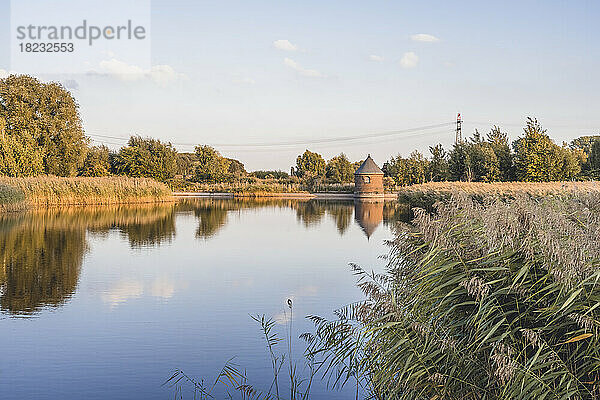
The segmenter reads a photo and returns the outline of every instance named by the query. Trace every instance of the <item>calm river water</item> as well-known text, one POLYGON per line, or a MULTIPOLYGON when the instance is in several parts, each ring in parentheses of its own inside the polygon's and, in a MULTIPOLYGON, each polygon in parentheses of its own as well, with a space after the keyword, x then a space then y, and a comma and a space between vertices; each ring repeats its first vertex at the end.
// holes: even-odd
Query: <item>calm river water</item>
MULTIPOLYGON (((394 203, 364 204, 342 201, 186 199, 174 204, 50 209, 0 216, 0 344, 0 399, 172 399, 174 390, 160 386, 176 368, 211 383, 229 358, 247 370, 251 383, 265 390, 271 381, 270 364, 259 329, 249 315, 262 314, 275 318, 280 336, 285 337, 287 298, 294 300, 293 335, 313 330, 305 315, 314 314, 332 318, 334 309, 362 298, 347 263, 353 262, 380 271, 385 263, 377 257, 388 252, 383 242, 391 237, 391 224, 404 216, 402 208, 394 203)), ((353 390, 327 391, 323 382, 315 384, 312 399, 354 398, 353 390)), ((294 342, 294 357, 301 362, 303 341, 294 342)), ((280 352, 287 348, 282 342, 280 352)))

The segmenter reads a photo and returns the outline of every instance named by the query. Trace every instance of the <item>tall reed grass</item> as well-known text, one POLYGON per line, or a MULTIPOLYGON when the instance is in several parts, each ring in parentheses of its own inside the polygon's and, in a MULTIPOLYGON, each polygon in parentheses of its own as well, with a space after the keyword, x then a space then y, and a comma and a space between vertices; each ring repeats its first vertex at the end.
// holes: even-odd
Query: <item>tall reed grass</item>
POLYGON ((398 189, 399 201, 420 207, 430 207, 439 200, 448 200, 454 194, 465 194, 479 200, 487 196, 497 196, 503 198, 513 198, 517 195, 522 194, 534 197, 540 197, 558 195, 574 195, 591 192, 600 193, 600 182, 594 181, 584 182, 498 182, 494 183, 472 182, 432 182, 402 187, 398 189))
POLYGON ((4 184, 0 182, 0 212, 5 212, 18 211, 23 210, 26 206, 25 197, 23 192, 9 185, 4 184))
POLYGON ((480 201, 466 195, 454 195, 446 202, 438 202, 433 213, 418 209, 412 224, 398 227, 394 240, 389 242, 388 269, 385 274, 376 274, 354 267, 366 300, 338 310, 339 319, 330 321, 315 316, 316 332, 307 336, 313 356, 322 356, 325 368, 339 380, 358 375, 369 397, 380 399, 599 399, 600 395, 600 249, 597 240, 600 230, 600 193, 578 193, 569 195, 539 198, 517 193, 513 199, 487 198, 480 201))
MULTIPOLYGON (((23 196, 26 203, 32 206, 75 205, 92 205, 130 203, 145 203, 171 200, 171 192, 167 186, 151 179, 122 177, 66 178, 50 176, 39 176, 22 178, 0 177, 0 185, 12 189, 4 191, 12 193, 7 195, 6 199, 16 199, 19 193, 23 196)), ((4 197, 0 200, 5 204, 11 204, 4 202, 4 197)))

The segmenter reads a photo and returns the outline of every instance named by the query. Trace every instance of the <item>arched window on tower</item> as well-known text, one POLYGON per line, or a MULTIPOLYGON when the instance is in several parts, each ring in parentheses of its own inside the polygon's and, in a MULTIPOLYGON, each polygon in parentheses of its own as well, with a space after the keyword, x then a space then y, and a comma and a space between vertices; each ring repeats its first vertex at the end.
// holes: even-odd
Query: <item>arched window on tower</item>
POLYGON ((364 176, 363 178, 363 182, 367 184, 370 183, 370 177, 368 176, 364 176))

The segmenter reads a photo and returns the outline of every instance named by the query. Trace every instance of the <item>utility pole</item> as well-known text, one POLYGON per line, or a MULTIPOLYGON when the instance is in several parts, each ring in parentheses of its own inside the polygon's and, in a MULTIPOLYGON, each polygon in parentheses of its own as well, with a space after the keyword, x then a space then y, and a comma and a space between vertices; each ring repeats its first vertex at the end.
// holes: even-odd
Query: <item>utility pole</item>
POLYGON ((456 129, 455 144, 463 143, 462 142, 462 134, 461 130, 462 122, 461 114, 459 113, 458 112, 456 123, 456 129))

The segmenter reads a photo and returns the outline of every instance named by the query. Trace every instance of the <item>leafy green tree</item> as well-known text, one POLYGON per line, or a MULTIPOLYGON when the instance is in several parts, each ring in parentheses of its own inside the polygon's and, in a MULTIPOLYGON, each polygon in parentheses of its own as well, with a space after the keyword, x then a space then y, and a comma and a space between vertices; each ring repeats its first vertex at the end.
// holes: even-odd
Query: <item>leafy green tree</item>
POLYGON ((197 160, 197 163, 195 171, 195 180, 199 182, 218 183, 227 180, 229 176, 229 167, 231 163, 227 158, 222 157, 218 151, 212 147, 207 145, 202 145, 195 148, 197 160))
POLYGON ((569 145, 570 149, 581 149, 588 157, 591 153, 593 144, 600 139, 600 135, 590 135, 588 136, 582 136, 571 141, 569 145))
POLYGON ((564 142, 563 147, 559 148, 560 164, 560 175, 559 179, 564 180, 570 180, 575 178, 579 175, 582 170, 582 166, 585 162, 586 159, 585 154, 582 149, 570 149, 564 142))
POLYGON ((321 177, 325 176, 326 172, 326 162, 320 154, 306 150, 303 154, 298 156, 296 161, 296 165, 295 174, 299 177, 304 177, 308 173, 314 177, 321 177))
POLYGON ((116 173, 133 177, 147 177, 162 181, 172 179, 175 175, 177 167, 176 158, 177 152, 170 143, 164 143, 157 139, 145 138, 138 136, 132 136, 129 141, 127 146, 120 149, 113 161, 113 168, 116 173))
POLYGON ((470 149, 470 144, 462 142, 454 144, 453 148, 449 154, 449 171, 450 179, 454 181, 465 181, 469 182, 473 180, 473 174, 472 155, 470 149))
POLYGON ((278 171, 268 171, 261 170, 257 171, 254 171, 250 173, 250 175, 260 179, 285 179, 290 177, 290 176, 287 172, 276 170, 278 171))
POLYGON ((354 169, 352 164, 344 153, 342 153, 339 155, 334 157, 327 163, 326 170, 326 176, 331 182, 336 183, 352 182, 354 175, 354 169))
POLYGON ((415 150, 407 159, 403 158, 399 155, 384 164, 383 170, 386 175, 394 179, 396 185, 404 186, 423 183, 427 181, 427 173, 429 166, 429 161, 419 152, 415 150))
POLYGON ((600 140, 594 140, 591 145, 591 146, 588 159, 587 158, 587 163, 592 171, 600 171, 600 140))
POLYGON ((15 177, 28 176, 35 176, 44 173, 43 155, 42 150, 33 139, 26 137, 19 137, 15 135, 8 135, 6 132, 6 121, 0 116, 0 175, 15 177))
POLYGON ((449 166, 450 176, 453 180, 468 181, 468 182, 475 181, 491 182, 500 180, 501 176, 500 163, 494 149, 495 144, 484 140, 476 129, 471 138, 467 141, 455 144, 449 156, 449 166))
POLYGON ((238 160, 229 158, 227 159, 229 162, 228 173, 232 175, 233 176, 238 176, 236 177, 242 176, 247 174, 247 171, 246 171, 243 163, 238 160))
POLYGON ((507 135, 506 133, 502 132, 498 126, 494 126, 487 135, 487 141, 490 145, 498 161, 498 165, 500 172, 500 180, 505 181, 510 181, 514 179, 514 172, 513 157, 510 148, 507 135))
POLYGON ((176 174, 184 176, 188 176, 192 174, 194 170, 197 159, 195 153, 177 153, 176 162, 177 167, 176 170, 176 174))
POLYGON ((449 176, 449 167, 446 152, 441 144, 436 145, 428 147, 431 154, 431 160, 429 164, 428 176, 431 181, 444 181, 448 180, 449 176))
POLYGON ((564 179, 564 172, 565 154, 560 146, 556 145, 548 136, 537 119, 528 118, 524 130, 524 136, 514 142, 516 175, 518 180, 525 181, 537 182, 548 181, 554 181, 564 179))
POLYGON ((480 142, 469 145, 470 158, 472 165, 473 176, 472 180, 476 181, 489 182, 499 181, 501 175, 499 162, 491 145, 486 142, 480 142))
POLYGON ((96 146, 89 148, 86 158, 79 174, 83 176, 93 177, 106 176, 110 175, 111 166, 110 157, 110 153, 109 148, 103 145, 101 146, 96 146))
MULTIPOLYGON (((86 156, 88 141, 84 134, 79 113, 78 105, 70 93, 59 82, 43 83, 35 78, 25 75, 12 75, 0 80, 0 116, 6 121, 5 134, 13 137, 12 143, 16 143, 28 149, 24 152, 37 159, 29 150, 34 144, 40 147, 43 155, 44 173, 62 176, 72 176, 76 175, 86 156)), ((18 166, 16 170, 32 170, 24 166, 18 166)), ((20 162, 25 162, 28 157, 23 157, 20 162)))

